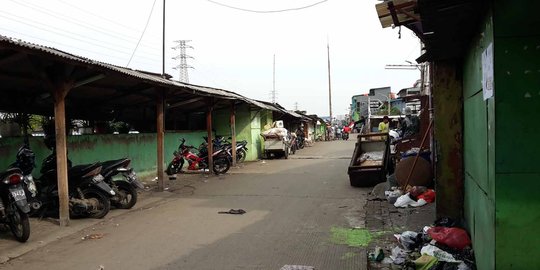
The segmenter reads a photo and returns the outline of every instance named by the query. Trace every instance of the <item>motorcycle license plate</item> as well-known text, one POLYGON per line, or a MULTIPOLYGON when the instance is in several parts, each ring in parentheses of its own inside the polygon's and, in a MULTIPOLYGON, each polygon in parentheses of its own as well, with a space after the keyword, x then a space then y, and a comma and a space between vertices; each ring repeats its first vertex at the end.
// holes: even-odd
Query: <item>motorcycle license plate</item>
POLYGON ((26 199, 26 198, 24 190, 21 188, 17 188, 13 189, 9 189, 11 193, 11 194, 15 201, 27 200, 26 199))

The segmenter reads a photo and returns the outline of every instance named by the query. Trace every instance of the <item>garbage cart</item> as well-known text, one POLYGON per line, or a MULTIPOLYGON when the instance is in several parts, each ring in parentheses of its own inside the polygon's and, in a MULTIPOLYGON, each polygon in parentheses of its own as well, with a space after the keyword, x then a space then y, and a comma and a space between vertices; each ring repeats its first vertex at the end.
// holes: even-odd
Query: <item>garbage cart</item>
POLYGON ((370 133, 358 135, 357 140, 350 164, 348 168, 348 173, 351 186, 358 187, 366 187, 373 186, 386 180, 386 176, 390 160, 389 138, 388 133, 370 133))
POLYGON ((261 134, 264 140, 264 157, 267 158, 271 157, 282 156, 287 160, 290 152, 290 144, 286 137, 287 136, 271 135, 265 135, 261 134))

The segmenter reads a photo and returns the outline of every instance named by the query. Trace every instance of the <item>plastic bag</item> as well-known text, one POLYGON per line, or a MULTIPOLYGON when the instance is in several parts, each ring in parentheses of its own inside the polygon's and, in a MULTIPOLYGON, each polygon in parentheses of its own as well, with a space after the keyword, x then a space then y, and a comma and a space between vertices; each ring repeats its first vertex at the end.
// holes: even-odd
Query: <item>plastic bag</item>
POLYGON ((437 247, 430 244, 425 246, 421 249, 421 254, 423 255, 427 255, 435 257, 437 260, 447 262, 456 263, 460 263, 463 261, 457 260, 455 259, 453 255, 447 252, 442 250, 437 247))
POLYGON ((404 250, 397 246, 393 248, 390 257, 391 260, 392 258, 393 264, 398 265, 404 264, 406 261, 407 256, 407 252, 404 250))
POLYGON ((410 206, 415 207, 419 207, 427 204, 427 202, 423 199, 419 199, 418 201, 409 203, 410 206))
POLYGON ((425 186, 415 186, 411 188, 409 192, 411 196, 415 198, 424 193, 428 190, 425 186))
POLYGON ((432 239, 445 245, 449 247, 459 249, 463 249, 471 244, 471 240, 466 231, 460 228, 455 227, 451 228, 443 227, 434 227, 430 229, 429 228, 428 232, 432 239))
POLYGON ((415 201, 411 199, 409 195, 409 193, 407 193, 397 198, 396 202, 394 204, 395 207, 406 207, 412 202, 414 202, 415 201))
POLYGON ((418 233, 411 231, 406 231, 402 233, 393 235, 398 239, 398 242, 407 250, 413 250, 420 245, 417 240, 418 233))
POLYGON ((424 199, 424 200, 429 203, 433 203, 435 200, 435 191, 432 189, 428 189, 427 191, 421 194, 416 198, 420 199, 424 199))

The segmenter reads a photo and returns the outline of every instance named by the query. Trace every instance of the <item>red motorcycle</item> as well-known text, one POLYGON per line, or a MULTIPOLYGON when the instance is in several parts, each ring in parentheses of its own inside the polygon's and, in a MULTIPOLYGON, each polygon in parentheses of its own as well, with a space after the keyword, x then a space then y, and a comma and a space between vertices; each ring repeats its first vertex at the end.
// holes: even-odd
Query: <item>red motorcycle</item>
MULTIPOLYGON (((174 158, 169 164, 166 171, 167 175, 173 175, 181 172, 184 163, 184 159, 188 161, 188 170, 203 170, 208 169, 208 157, 206 145, 204 142, 199 149, 198 154, 190 150, 197 148, 190 146, 186 146, 184 137, 182 139, 177 151, 174 151, 174 158)), ((223 148, 217 150, 212 154, 213 158, 213 172, 216 174, 222 174, 226 173, 229 169, 231 164, 226 152, 223 148)))

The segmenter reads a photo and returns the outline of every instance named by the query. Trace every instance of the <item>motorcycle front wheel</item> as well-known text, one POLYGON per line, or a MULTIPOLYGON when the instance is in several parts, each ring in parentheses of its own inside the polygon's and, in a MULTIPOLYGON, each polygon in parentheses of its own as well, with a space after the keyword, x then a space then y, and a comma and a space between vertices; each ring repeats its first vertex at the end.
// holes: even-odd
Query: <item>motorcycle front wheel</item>
POLYGON ((30 235, 30 225, 28 215, 20 210, 15 204, 11 204, 9 214, 8 212, 9 218, 9 226, 11 230, 17 241, 22 242, 26 242, 30 235))
POLYGON ((181 164, 176 163, 174 162, 170 162, 165 172, 168 176, 176 174, 181 171, 181 164))
POLYGON ((106 216, 110 210, 110 200, 109 196, 105 194, 101 191, 93 188, 83 189, 82 193, 86 199, 92 202, 95 207, 87 212, 86 216, 92 218, 100 219, 106 216))
POLYGON ((221 157, 220 158, 216 158, 213 162, 213 170, 216 175, 225 173, 229 170, 231 163, 227 158, 221 157))

